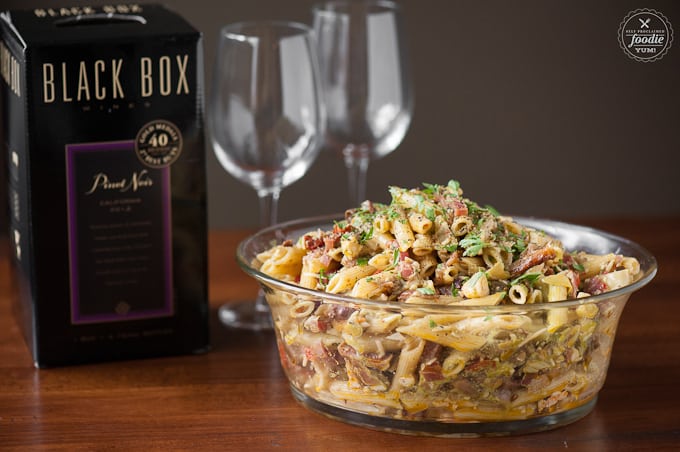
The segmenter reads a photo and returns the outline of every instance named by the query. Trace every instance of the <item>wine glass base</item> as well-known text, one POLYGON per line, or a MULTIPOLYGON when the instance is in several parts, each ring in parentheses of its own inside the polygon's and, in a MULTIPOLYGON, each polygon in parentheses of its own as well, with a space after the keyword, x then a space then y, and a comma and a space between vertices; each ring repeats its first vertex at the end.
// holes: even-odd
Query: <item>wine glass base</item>
POLYGON ((237 302, 229 303, 221 306, 218 311, 218 315, 221 322, 226 326, 233 328, 255 331, 268 331, 273 329, 273 324, 269 310, 264 310, 258 309, 254 301, 239 301, 237 302))

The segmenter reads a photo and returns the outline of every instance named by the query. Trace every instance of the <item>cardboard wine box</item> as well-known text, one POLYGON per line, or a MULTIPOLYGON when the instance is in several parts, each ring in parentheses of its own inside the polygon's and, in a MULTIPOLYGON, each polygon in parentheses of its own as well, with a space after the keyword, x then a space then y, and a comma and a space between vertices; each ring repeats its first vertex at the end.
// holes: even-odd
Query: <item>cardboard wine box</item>
POLYGON ((203 76, 202 35, 181 17, 159 5, 120 5, 101 7, 65 7, 3 12, 0 17, 0 70, 2 135, 7 171, 10 241, 14 256, 15 311, 22 326, 36 366, 41 367, 97 361, 201 352, 209 347, 208 321, 206 179, 203 128, 203 76))

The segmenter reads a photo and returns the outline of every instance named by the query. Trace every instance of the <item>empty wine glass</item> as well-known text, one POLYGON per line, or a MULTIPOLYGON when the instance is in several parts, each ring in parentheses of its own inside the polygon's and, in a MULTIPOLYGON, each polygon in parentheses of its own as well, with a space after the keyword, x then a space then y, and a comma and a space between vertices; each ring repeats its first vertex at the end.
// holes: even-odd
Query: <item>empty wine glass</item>
POLYGON ((320 68, 328 118, 326 143, 327 148, 340 154, 344 159, 348 172, 350 200, 353 206, 359 205, 365 198, 367 169, 371 160, 380 158, 393 151, 401 142, 411 122, 413 99, 399 6, 391 1, 354 1, 340 0, 321 3, 313 7, 313 26, 316 33, 320 68))
MULTIPOLYGON (((281 190, 302 177, 316 158, 324 137, 325 117, 312 29, 305 25, 291 22, 260 21, 226 25, 220 32, 208 112, 208 126, 215 155, 227 172, 256 190, 260 205, 260 222, 262 227, 276 223, 278 201, 281 190)), ((237 302, 223 305, 219 311, 220 321, 230 326, 254 330, 271 328, 270 313, 261 291, 256 301, 237 302)))

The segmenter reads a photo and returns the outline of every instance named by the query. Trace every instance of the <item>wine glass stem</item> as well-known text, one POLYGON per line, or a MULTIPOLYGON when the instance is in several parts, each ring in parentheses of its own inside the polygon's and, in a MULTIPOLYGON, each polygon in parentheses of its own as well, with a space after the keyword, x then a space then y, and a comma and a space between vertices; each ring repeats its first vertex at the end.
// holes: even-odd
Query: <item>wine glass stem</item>
MULTIPOLYGON (((280 189, 274 189, 270 190, 258 190, 258 194, 260 213, 260 227, 265 228, 273 225, 277 222, 278 208, 278 204, 280 193, 280 189)), ((268 306, 262 290, 259 290, 255 303, 255 311, 261 315, 269 316, 268 306)))
POLYGON ((260 225, 262 229, 273 225, 277 222, 278 206, 278 202, 280 194, 280 189, 271 189, 269 190, 258 190, 258 194, 260 213, 260 225))
POLYGON ((365 200, 366 192, 366 186, 367 172, 370 160, 368 155, 364 153, 357 155, 351 152, 344 153, 344 159, 347 170, 350 201, 352 207, 358 206, 365 200))

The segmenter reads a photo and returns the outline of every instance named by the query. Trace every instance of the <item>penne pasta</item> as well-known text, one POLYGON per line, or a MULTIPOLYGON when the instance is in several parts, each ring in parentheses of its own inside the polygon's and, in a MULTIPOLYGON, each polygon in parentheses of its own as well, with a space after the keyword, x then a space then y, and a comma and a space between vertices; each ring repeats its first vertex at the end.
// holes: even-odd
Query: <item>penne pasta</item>
POLYGON ((326 288, 326 291, 330 293, 343 293, 351 290, 358 281, 365 277, 373 274, 376 270, 375 268, 369 265, 357 265, 353 267, 345 267, 333 275, 330 279, 326 288))

